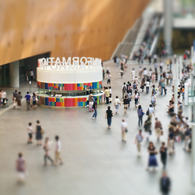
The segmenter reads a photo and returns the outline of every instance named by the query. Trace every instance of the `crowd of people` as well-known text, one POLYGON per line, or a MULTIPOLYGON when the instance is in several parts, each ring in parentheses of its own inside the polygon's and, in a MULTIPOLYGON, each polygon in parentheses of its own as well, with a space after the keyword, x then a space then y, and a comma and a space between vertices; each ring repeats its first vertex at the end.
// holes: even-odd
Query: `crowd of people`
MULTIPOLYGON (((178 85, 178 98, 177 107, 178 111, 176 114, 174 111, 174 94, 171 95, 168 107, 167 113, 171 115, 170 125, 168 127, 164 127, 159 119, 155 115, 155 108, 157 105, 157 95, 167 95, 167 86, 171 85, 174 89, 173 82, 173 75, 172 68, 173 64, 176 60, 175 56, 171 59, 166 60, 166 67, 163 63, 163 60, 156 55, 154 55, 153 58, 154 67, 148 69, 145 67, 139 66, 139 72, 136 73, 133 67, 131 71, 132 80, 122 83, 122 96, 121 101, 118 95, 113 102, 116 110, 116 114, 118 114, 119 109, 122 104, 124 105, 124 113, 126 114, 132 100, 134 102, 138 117, 138 126, 141 128, 135 138, 135 144, 137 145, 138 155, 141 158, 141 144, 144 138, 145 137, 149 144, 148 149, 149 157, 148 164, 146 170, 152 167, 155 169, 158 165, 158 161, 156 156, 159 152, 164 171, 167 165, 167 156, 175 154, 175 142, 180 142, 184 141, 184 145, 183 150, 190 152, 191 150, 191 135, 192 137, 191 129, 188 123, 188 117, 183 116, 183 101, 185 97, 185 89, 184 84, 189 77, 191 71, 193 68, 190 62, 189 65, 184 59, 182 72, 181 73, 181 81, 178 85), (158 150, 152 141, 150 141, 150 137, 152 133, 152 119, 153 115, 155 118, 154 129, 158 141, 160 141, 160 137, 164 134, 165 130, 168 135, 167 142, 162 141, 161 146, 158 150), (140 101, 141 97, 141 93, 145 92, 150 95, 150 100, 148 108, 145 112, 142 108, 140 101), (147 118, 143 123, 143 116, 146 114, 147 118), (145 132, 143 135, 143 130, 145 132)), ((126 119, 122 119, 121 126, 122 138, 122 142, 126 144, 126 133, 128 133, 128 126, 125 120, 126 119)), ((122 79, 124 74, 130 74, 126 72, 128 68, 127 62, 124 57, 120 62, 120 70, 119 74, 122 79)), ((114 115, 112 110, 110 106, 107 107, 105 119, 107 118, 108 129, 112 128, 111 127, 111 122, 114 115)), ((104 88, 106 104, 112 103, 107 99, 112 97, 112 92, 109 91, 108 87, 105 86, 104 88)), ((166 189, 161 186, 161 190, 164 194, 168 194, 167 187, 166 189)), ((170 178, 166 179, 167 185, 170 185, 170 178)), ((165 171, 161 180, 162 183, 163 177, 168 177, 165 171)), ((149 60, 149 65, 152 61, 147 58, 143 60, 149 60)), ((116 66, 117 68, 119 63, 116 59, 116 66)), ((108 67, 109 74, 111 74, 108 67)), ((138 60, 135 57, 134 60, 138 60)), ((139 58, 138 61, 139 64, 139 58)))
MULTIPOLYGON (((135 137, 135 143, 137 147, 138 155, 140 158, 142 155, 142 143, 145 138, 148 143, 148 147, 147 149, 149 156, 148 163, 145 170, 155 169, 159 164, 156 156, 159 152, 164 171, 166 169, 167 164, 167 156, 175 154, 175 147, 174 143, 184 141, 184 145, 183 149, 188 152, 191 151, 191 135, 192 137, 191 129, 188 122, 188 117, 183 116, 183 101, 185 97, 185 89, 184 85, 192 69, 192 64, 187 64, 184 60, 182 72, 182 79, 178 86, 178 102, 176 102, 178 106, 178 113, 174 112, 175 104, 174 94, 171 95, 169 103, 167 113, 172 116, 168 127, 163 127, 162 123, 159 118, 155 116, 155 109, 157 105, 157 95, 167 95, 167 85, 173 86, 173 80, 172 65, 175 60, 170 59, 166 61, 166 67, 163 63, 163 60, 156 55, 151 58, 146 58, 140 61, 148 60, 149 64, 153 62, 154 67, 148 68, 138 65, 139 69, 137 73, 133 67, 130 73, 128 73, 128 58, 123 55, 121 60, 118 58, 115 59, 116 67, 119 67, 119 75, 122 79, 125 73, 131 75, 132 81, 130 78, 128 82, 123 82, 121 89, 121 93, 114 97, 112 91, 111 72, 108 66, 106 69, 102 62, 103 78, 106 84, 103 88, 104 94, 104 101, 108 106, 105 112, 105 118, 107 121, 108 129, 111 130, 112 120, 114 116, 114 112, 111 108, 110 104, 113 104, 115 109, 115 114, 119 114, 119 109, 123 104, 124 110, 124 114, 127 114, 129 108, 134 106, 138 117, 138 124, 139 130, 135 137), (165 133, 168 133, 167 142, 162 141, 160 148, 156 148, 150 138, 152 133, 155 132, 158 143, 161 137, 165 132, 167 128, 169 130, 165 133), (146 93, 150 98, 147 110, 143 110, 141 103, 141 93, 146 93), (155 117, 155 123, 152 125, 152 118, 155 117), (148 116, 144 122, 143 119, 144 115, 148 116)), ((49 152, 51 143, 48 137, 45 138, 45 142, 43 147, 44 151, 44 165, 47 166, 47 160, 50 160, 53 165, 57 165, 59 160, 61 165, 63 162, 60 156, 61 147, 61 143, 57 135, 56 138, 55 160, 51 159, 49 152)), ((33 129, 32 122, 29 122, 27 130, 28 132, 28 144, 33 144, 33 137, 34 133, 36 138, 38 147, 42 145, 43 134, 45 133, 39 121, 36 121, 35 132, 33 129)), ((25 161, 22 153, 19 153, 16 163, 16 167, 18 172, 18 176, 20 180, 24 180, 25 176, 25 161)), ((88 111, 93 112, 92 119, 97 119, 97 109, 98 107, 97 100, 91 93, 87 102, 88 111)), ((31 96, 28 91, 25 96, 27 111, 31 108, 36 109, 37 107, 37 97, 35 93, 31 96)), ((128 125, 125 119, 121 117, 121 139, 124 144, 127 142, 128 125)), ((15 90, 12 97, 14 107, 20 109, 21 105, 22 95, 20 91, 15 90)), ((5 90, 1 90, 0 95, 0 101, 1 107, 6 100, 6 94, 5 90)), ((162 178, 162 190, 163 188, 163 182, 170 186, 170 180, 164 172, 162 177, 166 177, 166 183, 162 178)), ((137 60, 137 56, 132 59, 137 60)))

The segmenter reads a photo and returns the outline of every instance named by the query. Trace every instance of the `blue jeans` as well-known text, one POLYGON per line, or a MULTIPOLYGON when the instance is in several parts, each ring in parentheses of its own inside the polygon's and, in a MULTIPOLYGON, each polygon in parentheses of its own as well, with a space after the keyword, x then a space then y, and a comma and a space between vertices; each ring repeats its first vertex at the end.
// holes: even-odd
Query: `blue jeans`
POLYGON ((95 117, 96 119, 97 115, 97 110, 94 110, 94 113, 92 117, 95 117))
POLYGON ((170 64, 170 70, 172 70, 172 64, 170 64))
POLYGON ((107 122, 108 126, 112 126, 111 125, 112 118, 107 118, 107 122))
POLYGON ((138 117, 138 124, 139 126, 143 124, 142 117, 143 119, 143 115, 139 116, 138 117))
POLYGON ((162 87, 161 90, 161 95, 163 95, 163 91, 164 89, 164 93, 166 96, 166 91, 165 87, 162 87))

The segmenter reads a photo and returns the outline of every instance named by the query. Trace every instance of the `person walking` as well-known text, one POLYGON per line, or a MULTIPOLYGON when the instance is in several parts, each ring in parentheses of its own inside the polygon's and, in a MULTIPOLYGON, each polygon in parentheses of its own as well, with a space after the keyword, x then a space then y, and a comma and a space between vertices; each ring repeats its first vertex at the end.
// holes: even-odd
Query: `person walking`
POLYGON ((16 161, 16 168, 18 175, 18 182, 24 182, 25 178, 25 174, 26 166, 25 159, 24 161, 23 155, 24 154, 20 153, 19 152, 18 157, 16 161))
POLYGON ((40 124, 40 121, 38 120, 36 121, 37 123, 35 131, 37 143, 37 145, 42 145, 42 135, 44 132, 40 124))
POLYGON ((16 97, 16 100, 18 107, 19 110, 21 106, 21 102, 22 96, 20 91, 19 91, 16 97))
POLYGON ((27 127, 28 132, 28 136, 29 136, 27 143, 29 144, 32 143, 32 134, 34 133, 32 127, 32 123, 30 123, 32 122, 28 123, 28 129, 27 127))
POLYGON ((13 91, 13 96, 12 97, 14 109, 16 108, 17 102, 16 104, 16 99, 18 92, 17 94, 17 90, 16 89, 14 93, 13 91))
POLYGON ((30 81, 32 82, 34 77, 34 73, 32 69, 30 71, 30 81))
POLYGON ((56 143, 55 156, 55 165, 57 165, 59 159, 60 163, 61 166, 63 163, 62 159, 60 155, 61 149, 61 143, 59 139, 59 136, 55 136, 56 143))
POLYGON ((187 150, 186 147, 187 147, 191 137, 192 131, 191 133, 191 128, 189 128, 189 125, 186 125, 187 130, 185 131, 184 136, 185 136, 184 143, 184 148, 182 149, 187 150))
POLYGON ((127 122, 126 124, 125 119, 122 119, 121 127, 122 135, 122 142, 126 143, 126 133, 128 132, 127 127, 127 122))
POLYGON ((162 142, 162 144, 160 150, 160 155, 161 161, 163 165, 163 169, 165 169, 166 165, 167 157, 167 147, 165 146, 165 142, 162 142))
POLYGON ((148 153, 149 153, 149 157, 148 166, 146 170, 149 170, 150 166, 151 168, 152 166, 155 171, 155 167, 158 166, 157 160, 156 157, 157 152, 155 147, 154 146, 152 142, 149 142, 148 153))
POLYGON ((159 122, 158 118, 155 118, 155 132, 156 130, 157 141, 161 140, 159 139, 161 135, 162 125, 160 121, 159 122))
POLYGON ((162 193, 162 195, 168 195, 170 190, 171 184, 170 178, 168 177, 166 172, 164 170, 163 175, 160 180, 160 189, 162 193))
POLYGON ((119 107, 121 104, 120 100, 117 95, 116 98, 114 102, 115 110, 116 108, 116 112, 118 115, 119 107))
POLYGON ((127 91, 127 87, 125 81, 122 86, 122 98, 124 99, 125 94, 127 91))
POLYGON ((141 143, 143 140, 142 130, 139 130, 139 132, 136 136, 135 141, 136 146, 137 144, 138 156, 141 156, 141 143))
POLYGON ((135 77, 135 69, 133 67, 131 72, 132 76, 132 80, 134 81, 135 77))
POLYGON ((96 97, 94 104, 93 105, 94 113, 92 117, 92 119, 96 119, 97 117, 97 99, 96 97))
POLYGON ((108 87, 105 87, 105 91, 106 99, 106 104, 110 104, 109 103, 110 89, 109 91, 108 87))
POLYGON ((150 116, 151 118, 152 121, 152 113, 155 117, 155 113, 154 110, 152 106, 152 104, 150 104, 148 109, 146 113, 146 115, 150 116))
POLYGON ((113 115, 112 109, 111 111, 110 106, 108 106, 108 110, 106 112, 105 119, 107 119, 108 129, 110 129, 113 115))
POLYGON ((147 139, 148 142, 149 140, 149 138, 151 134, 151 117, 150 114, 144 123, 144 126, 142 127, 144 127, 147 139))
POLYGON ((140 98, 137 91, 135 91, 134 97, 135 105, 136 109, 137 107, 139 98, 140 98))
POLYGON ((175 152, 174 147, 174 131, 172 127, 170 128, 169 129, 168 144, 169 155, 171 155, 175 152))
POLYGON ((141 126, 143 123, 143 114, 144 116, 143 110, 140 104, 138 107, 137 114, 138 112, 138 126, 141 126))
POLYGON ((152 107, 155 108, 156 104, 156 99, 155 92, 155 85, 154 88, 153 87, 154 91, 152 91, 151 100, 152 107))
POLYGON ((163 95, 163 89, 164 91, 165 96, 166 94, 166 88, 165 79, 163 79, 161 87, 161 95, 163 95))
POLYGON ((37 103, 36 105, 37 99, 37 97, 35 93, 33 93, 32 99, 32 103, 33 109, 37 109, 37 103))
POLYGON ((30 101, 31 97, 28 91, 27 94, 25 96, 26 102, 27 110, 30 110, 30 101))
POLYGON ((45 139, 45 143, 43 148, 45 152, 44 159, 44 166, 47 166, 47 160, 48 158, 51 162, 53 166, 54 164, 54 162, 52 158, 50 157, 49 152, 50 148, 49 139, 47 136, 45 139))
POLYGON ((124 105, 124 113, 126 114, 127 113, 127 109, 129 105, 129 100, 127 95, 125 95, 125 97, 123 101, 124 105))

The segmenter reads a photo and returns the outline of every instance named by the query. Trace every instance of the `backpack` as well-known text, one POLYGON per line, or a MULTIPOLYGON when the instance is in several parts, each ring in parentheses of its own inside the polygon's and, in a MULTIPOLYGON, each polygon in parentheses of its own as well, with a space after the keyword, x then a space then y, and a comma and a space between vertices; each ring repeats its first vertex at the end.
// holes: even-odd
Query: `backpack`
POLYGON ((94 101, 92 108, 95 109, 95 105, 97 105, 96 101, 95 103, 94 101))
POLYGON ((107 70, 106 73, 109 74, 109 70, 107 70))
POLYGON ((124 84, 122 91, 123 89, 123 92, 125 92, 127 88, 126 87, 124 84))
POLYGON ((132 92, 132 90, 130 85, 128 85, 127 88, 127 92, 133 93, 132 92))
POLYGON ((136 89, 137 87, 137 85, 135 84, 133 84, 133 89, 136 89))

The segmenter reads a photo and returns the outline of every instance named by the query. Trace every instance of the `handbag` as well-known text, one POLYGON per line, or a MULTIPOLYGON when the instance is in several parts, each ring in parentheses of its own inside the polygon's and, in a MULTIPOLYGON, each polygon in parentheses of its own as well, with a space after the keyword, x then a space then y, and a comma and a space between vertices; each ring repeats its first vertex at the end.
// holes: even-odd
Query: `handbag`
POLYGON ((41 127, 41 134, 44 134, 45 132, 41 127))
POLYGON ((164 133, 162 129, 161 131, 161 135, 165 134, 164 133))
POLYGON ((128 133, 128 129, 126 127, 125 132, 128 133))
POLYGON ((145 115, 144 111, 143 113, 142 111, 142 116, 145 115))
POLYGON ((148 117, 149 113, 149 110, 147 110, 146 114, 148 117))

